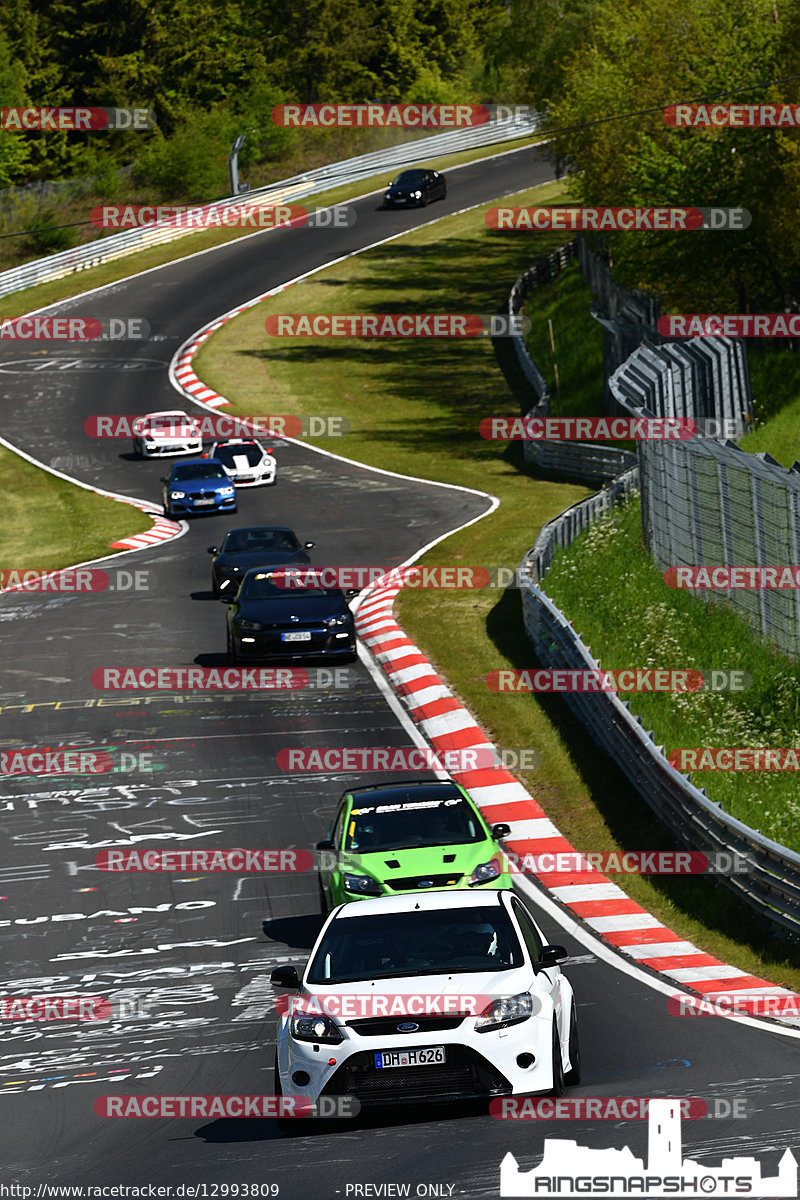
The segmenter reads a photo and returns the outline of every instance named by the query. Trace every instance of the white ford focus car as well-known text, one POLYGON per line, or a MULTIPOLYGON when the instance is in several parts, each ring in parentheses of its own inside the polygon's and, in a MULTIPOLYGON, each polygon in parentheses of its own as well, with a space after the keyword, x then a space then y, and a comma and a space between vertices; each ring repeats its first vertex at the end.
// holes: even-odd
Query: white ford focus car
POLYGON ((276 461, 271 448, 266 448, 256 439, 236 438, 214 443, 208 453, 208 457, 215 458, 221 462, 229 478, 237 487, 244 486, 271 485, 276 483, 277 473, 276 461))
POLYGON ((323 927, 301 979, 292 965, 275 968, 270 978, 274 989, 291 994, 278 998, 279 1020, 275 1069, 275 1092, 315 1102, 321 1096, 356 1098, 361 1105, 414 1103, 563 1091, 564 1085, 580 1082, 580 1057, 573 990, 557 963, 568 955, 563 947, 549 946, 525 904, 510 890, 458 894, 445 890, 364 900, 335 908, 323 927))
POLYGON ((132 426, 134 453, 139 457, 163 457, 175 455, 199 455, 202 451, 202 430, 196 418, 180 410, 167 410, 147 414, 136 419, 132 426))

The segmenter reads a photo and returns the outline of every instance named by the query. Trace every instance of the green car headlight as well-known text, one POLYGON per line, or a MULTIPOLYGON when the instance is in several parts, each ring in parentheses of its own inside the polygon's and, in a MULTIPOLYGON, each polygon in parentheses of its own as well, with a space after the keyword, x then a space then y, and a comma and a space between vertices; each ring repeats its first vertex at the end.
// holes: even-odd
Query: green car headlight
POLYGON ((532 997, 530 992, 523 992, 510 997, 504 997, 492 1002, 475 1021, 475 1031, 482 1033, 514 1025, 526 1020, 532 1015, 532 997))
POLYGON ((354 894, 372 896, 379 896, 383 895, 383 889, 380 883, 371 877, 347 873, 343 873, 343 879, 345 890, 354 894))
POLYGON ((488 862, 479 864, 474 870, 467 885, 471 887, 486 883, 498 878, 502 873, 502 863, 499 857, 495 857, 488 862))

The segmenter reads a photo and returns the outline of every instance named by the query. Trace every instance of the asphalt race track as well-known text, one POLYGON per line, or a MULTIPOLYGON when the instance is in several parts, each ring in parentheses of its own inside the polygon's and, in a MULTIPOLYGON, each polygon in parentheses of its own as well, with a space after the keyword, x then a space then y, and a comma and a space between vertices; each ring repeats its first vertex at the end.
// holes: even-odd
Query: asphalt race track
MULTIPOLYGON (((0 807, 7 844, 0 876, 3 994, 74 991, 112 998, 133 1014, 112 1023, 20 1024, 3 1030, 0 1066, 6 1177, 24 1184, 192 1184, 219 1185, 275 1183, 286 1200, 381 1194, 355 1185, 411 1184, 410 1195, 498 1196, 500 1160, 511 1149, 524 1169, 536 1165, 545 1135, 647 1155, 647 1122, 500 1122, 483 1105, 387 1112, 320 1132, 283 1137, 272 1120, 102 1120, 92 1108, 103 1094, 270 1094, 276 1011, 268 973, 276 963, 303 963, 319 926, 316 875, 109 875, 94 868, 95 853, 105 847, 310 847, 323 835, 345 781, 338 775, 282 773, 274 760, 285 746, 405 746, 411 737, 362 663, 349 667, 346 689, 170 695, 99 692, 89 678, 95 667, 225 665, 225 610, 210 594, 208 546, 235 524, 277 522, 316 542, 315 563, 400 563, 434 538, 486 511, 482 497, 372 473, 289 443, 277 444, 278 486, 240 492, 237 518, 197 518, 183 537, 148 551, 119 557, 112 569, 145 572, 147 586, 72 596, 5 595, 1 598, 2 748, 57 745, 114 746, 119 752, 151 754, 152 771, 46 781, 5 779, 0 807)), ((146 318, 156 341, 31 348, 0 347, 2 433, 14 446, 81 480, 134 497, 157 500, 164 463, 134 460, 128 443, 89 439, 82 430, 88 416, 184 407, 167 381, 167 363, 188 336, 216 316, 317 265, 422 222, 552 178, 552 166, 527 150, 451 172, 448 200, 418 212, 382 213, 375 196, 359 201, 352 229, 272 231, 177 263, 58 306, 60 312, 146 318)), ((684 1150, 717 1165, 722 1155, 757 1155, 770 1176, 798 1130, 798 1042, 768 1028, 721 1020, 668 1017, 665 995, 615 969, 544 917, 545 932, 576 956, 566 968, 576 990, 584 1060, 583 1096, 673 1096, 747 1100, 747 1118, 683 1122, 684 1150)))

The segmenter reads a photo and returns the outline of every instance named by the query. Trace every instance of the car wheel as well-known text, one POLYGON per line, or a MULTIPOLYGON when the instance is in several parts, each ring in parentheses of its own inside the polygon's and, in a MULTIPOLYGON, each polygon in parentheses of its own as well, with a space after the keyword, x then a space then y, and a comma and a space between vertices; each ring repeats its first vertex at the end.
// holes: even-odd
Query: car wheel
POLYGON ((570 1023, 569 1048, 570 1069, 564 1076, 564 1083, 568 1086, 574 1086, 579 1084, 581 1080, 581 1061, 577 1019, 574 999, 571 1006, 570 1023))
POLYGON ((564 1094, 565 1086, 565 1080, 561 1055, 560 1040, 555 1019, 553 1023, 552 1044, 553 1068, 553 1083, 551 1088, 549 1094, 555 1096, 560 1096, 564 1094))
POLYGON ((133 446, 133 451, 137 458, 142 459, 144 455, 143 454, 143 449, 142 444, 138 440, 134 439, 133 446))
POLYGON ((220 594, 220 589, 215 576, 212 573, 211 580, 211 589, 212 593, 215 598, 219 598, 220 594))
POLYGON ((227 649, 228 655, 234 665, 238 665, 240 662, 240 657, 237 652, 232 634, 229 629, 227 637, 227 649))
POLYGON ((318 882, 319 900, 320 914, 323 916, 327 916, 330 910, 326 894, 324 890, 320 875, 317 876, 318 882))
MULTIPOLYGON (((299 1123, 303 1118, 277 1117, 276 1122, 278 1128, 285 1136, 294 1136, 303 1130, 299 1123)), ((273 1087, 274 1095, 279 1098, 283 1095, 278 1064, 277 1051, 274 1062, 274 1083, 273 1087)))

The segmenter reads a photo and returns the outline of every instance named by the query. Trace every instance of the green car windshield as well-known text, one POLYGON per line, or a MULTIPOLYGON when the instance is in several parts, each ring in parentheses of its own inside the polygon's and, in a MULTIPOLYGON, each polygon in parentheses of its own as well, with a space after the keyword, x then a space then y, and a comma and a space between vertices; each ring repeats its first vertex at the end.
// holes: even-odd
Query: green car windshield
POLYGON ((411 975, 446 975, 479 971, 505 971, 524 965, 523 952, 509 915, 502 909, 494 907, 395 912, 333 921, 325 934, 309 967, 305 982, 309 984, 328 984, 411 975))
POLYGON ((487 836, 470 805, 461 797, 441 799, 422 800, 398 804, 361 805, 356 801, 348 818, 344 850, 365 853, 425 847, 461 845, 485 841, 487 836))

